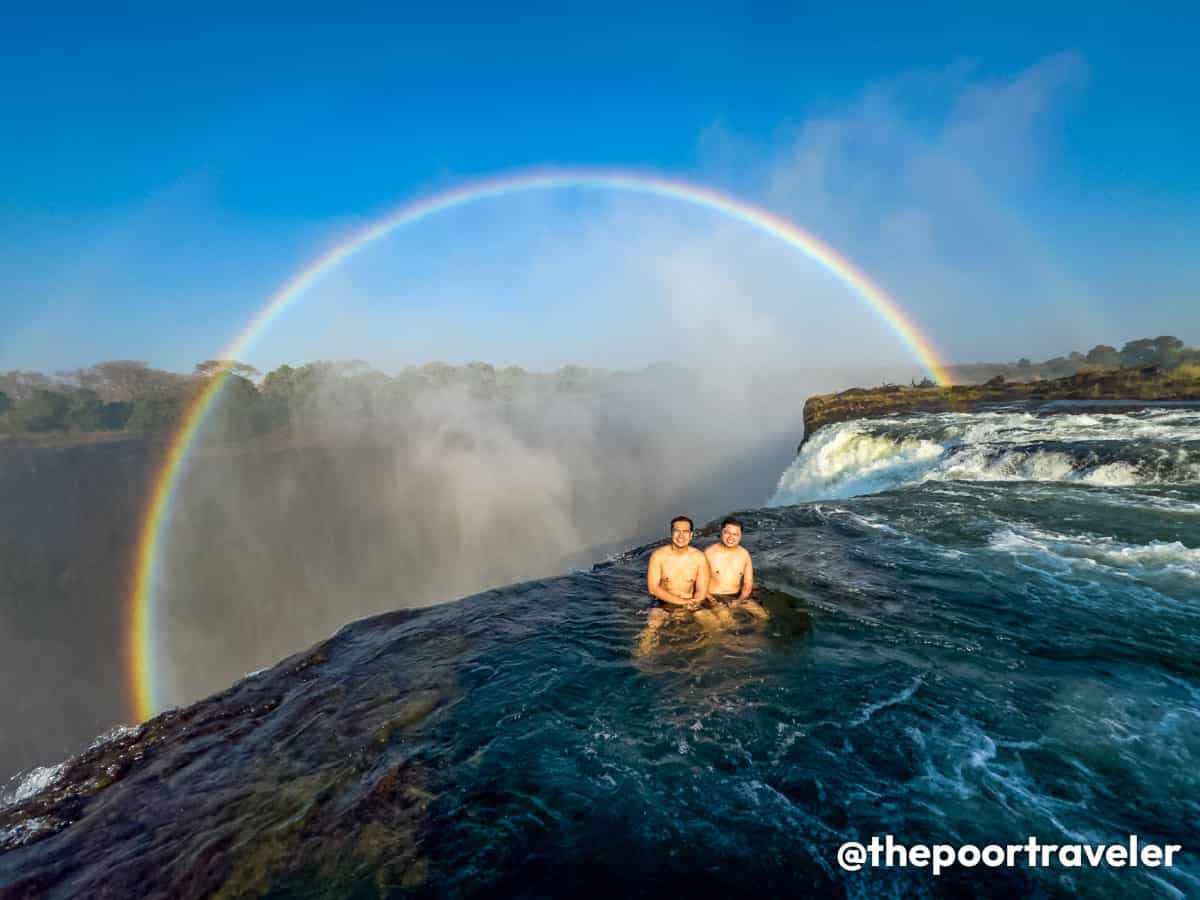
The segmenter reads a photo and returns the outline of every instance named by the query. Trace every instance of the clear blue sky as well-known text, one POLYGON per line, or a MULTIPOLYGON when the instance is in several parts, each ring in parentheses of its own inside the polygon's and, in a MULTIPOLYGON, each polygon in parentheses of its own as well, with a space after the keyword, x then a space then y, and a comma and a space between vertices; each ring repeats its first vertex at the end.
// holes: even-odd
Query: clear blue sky
MULTIPOLYGON (((887 285, 955 360, 1041 355, 1167 331, 1200 343, 1200 135, 1196 5, 1052 4, 1011 4, 981 16, 965 4, 792 5, 616 6, 566 14, 559 3, 514 10, 490 4, 405 10, 338 4, 314 13, 286 3, 242 9, 52 7, 11 9, 0 37, 0 184, 0 293, 4 307, 0 367, 55 370, 113 358, 137 358, 180 371, 215 353, 289 273, 335 236, 405 201, 466 178, 546 163, 628 168, 708 183, 774 209, 826 238, 887 285)), ((596 278, 588 247, 621 272, 622 290, 661 291, 661 281, 613 235, 643 228, 667 248, 726 234, 717 224, 649 205, 549 206, 521 201, 413 232, 348 274, 360 299, 411 278, 401 293, 463 304, 423 321, 430 332, 387 363, 453 357, 480 304, 501 310, 548 302, 529 293, 571 279, 570 271, 545 274, 545 234, 568 235, 560 253, 596 278), (456 260, 452 286, 430 255, 456 260), (499 236, 513 244, 495 258, 499 236)), ((500 362, 555 363, 545 344, 562 344, 571 317, 506 337, 503 347, 478 338, 469 353, 500 362)), ((296 314, 251 359, 265 365, 322 352, 320 316, 296 314)), ((813 282, 813 303, 788 328, 812 327, 829 308, 818 277, 771 257, 776 284, 813 282)), ((363 300, 368 332, 405 326, 363 300)), ((728 241, 730 279, 751 250, 737 233, 728 241)), ((571 302, 594 305, 604 292, 593 283, 571 302)))

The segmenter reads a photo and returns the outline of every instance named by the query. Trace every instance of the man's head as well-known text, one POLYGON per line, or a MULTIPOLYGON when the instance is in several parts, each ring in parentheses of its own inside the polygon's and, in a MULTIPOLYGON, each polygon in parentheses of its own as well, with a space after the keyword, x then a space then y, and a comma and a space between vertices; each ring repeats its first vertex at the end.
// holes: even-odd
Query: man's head
POLYGON ((672 543, 677 549, 682 549, 687 547, 691 540, 694 528, 694 525, 691 519, 685 516, 679 516, 671 519, 671 535, 672 543))
POLYGON ((741 522, 732 517, 728 517, 722 522, 721 531, 721 541, 724 546, 731 549, 737 547, 740 543, 743 529, 741 522))

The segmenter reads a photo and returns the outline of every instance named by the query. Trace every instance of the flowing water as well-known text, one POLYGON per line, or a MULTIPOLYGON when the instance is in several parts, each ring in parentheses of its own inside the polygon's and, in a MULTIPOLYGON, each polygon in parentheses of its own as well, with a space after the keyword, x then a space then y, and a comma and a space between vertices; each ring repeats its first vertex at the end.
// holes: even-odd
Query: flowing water
MULTIPOLYGON (((659 648, 642 658, 632 653, 649 608, 643 580, 650 546, 628 551, 591 570, 505 588, 441 606, 354 622, 325 642, 200 703, 106 735, 81 756, 13 781, 0 809, 0 896, 553 896, 618 892, 624 896, 830 893, 845 896, 1199 896, 1200 876, 1200 409, 1174 406, 1135 412, 1017 410, 901 417, 829 426, 808 440, 768 506, 741 514, 770 621, 707 637, 688 624, 671 626, 659 648), (1128 840, 1184 846, 1173 868, 988 868, 840 870, 835 855, 841 842, 888 834, 908 844, 1110 843, 1128 840)), ((712 525, 696 538, 701 547, 716 538, 712 525)))

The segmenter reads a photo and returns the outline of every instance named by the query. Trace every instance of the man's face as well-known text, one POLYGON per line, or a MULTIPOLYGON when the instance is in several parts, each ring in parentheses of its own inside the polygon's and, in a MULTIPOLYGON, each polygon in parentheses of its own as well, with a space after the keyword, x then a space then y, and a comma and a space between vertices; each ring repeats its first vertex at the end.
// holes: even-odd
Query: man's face
POLYGON ((692 529, 688 522, 683 520, 678 520, 672 523, 672 542, 675 547, 682 549, 688 546, 692 537, 692 529))
POLYGON ((721 535, 721 540, 724 546, 731 549, 737 547, 740 543, 742 532, 740 526, 730 525, 726 525, 722 528, 721 535))

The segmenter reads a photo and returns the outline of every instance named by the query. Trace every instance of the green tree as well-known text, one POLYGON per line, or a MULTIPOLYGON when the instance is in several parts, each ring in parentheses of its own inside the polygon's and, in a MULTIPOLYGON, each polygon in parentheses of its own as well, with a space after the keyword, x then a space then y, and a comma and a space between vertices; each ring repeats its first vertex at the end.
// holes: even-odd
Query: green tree
POLYGON ((1175 336, 1164 335, 1153 339, 1145 338, 1127 342, 1120 352, 1122 365, 1126 367, 1136 367, 1152 365, 1169 368, 1177 364, 1184 351, 1184 342, 1175 336))
POLYGON ((12 408, 13 404, 8 395, 1 391, 0 392, 0 415, 4 415, 12 408))
POLYGON ((226 439, 235 439, 248 437, 258 432, 262 423, 261 414, 262 410, 261 399, 253 383, 240 375, 230 374, 221 386, 212 415, 210 427, 216 436, 226 439))
POLYGON ((0 388, 10 397, 13 402, 18 404, 29 399, 37 389, 51 390, 53 386, 52 380, 40 372, 12 370, 0 376, 0 388))
POLYGON ((1154 338, 1157 351, 1157 364, 1164 368, 1172 368, 1179 364, 1185 352, 1184 341, 1174 336, 1165 335, 1154 338))
POLYGON ((126 428, 131 415, 133 404, 127 401, 116 401, 103 404, 101 411, 101 427, 107 430, 121 430, 126 428))
POLYGON ((319 377, 317 364, 309 364, 296 369, 285 364, 270 372, 264 377, 260 390, 262 402, 261 413, 261 422, 264 427, 277 427, 296 420, 316 389, 319 377))
POLYGON ((442 361, 433 361, 422 366, 419 371, 430 386, 439 387, 448 385, 454 380, 455 368, 442 361))
POLYGON ((1123 367, 1137 367, 1151 364, 1155 353, 1154 342, 1147 338, 1128 341, 1120 351, 1121 363, 1123 367))
POLYGON ((64 424, 70 428, 82 431, 96 431, 104 429, 103 409, 104 405, 96 391, 88 389, 81 389, 74 392, 70 397, 69 406, 64 418, 64 424))
POLYGON ((286 364, 284 364, 267 373, 263 380, 261 388, 264 395, 277 394, 286 390, 290 384, 297 370, 286 364))
POLYGON ((150 432, 164 430, 175 426, 182 419, 192 395, 184 388, 174 388, 139 397, 134 400, 127 423, 128 429, 150 432))
POLYGON ((79 376, 81 386, 93 389, 106 401, 130 401, 153 391, 163 380, 167 373, 160 373, 150 369, 145 362, 133 360, 114 360, 100 363, 86 370, 81 370, 79 376))
POLYGON ((66 423, 66 417, 71 405, 71 400, 65 393, 38 388, 34 390, 29 398, 17 404, 13 410, 14 423, 19 430, 34 432, 47 432, 63 428, 66 423))
POLYGON ((1054 376, 1063 376, 1073 374, 1074 368, 1071 363, 1067 358, 1059 356, 1047 360, 1042 364, 1042 368, 1048 373, 1054 376))
POLYGON ((1084 356, 1087 363, 1105 370, 1113 370, 1121 367, 1121 356, 1113 346, 1097 344, 1084 356))

